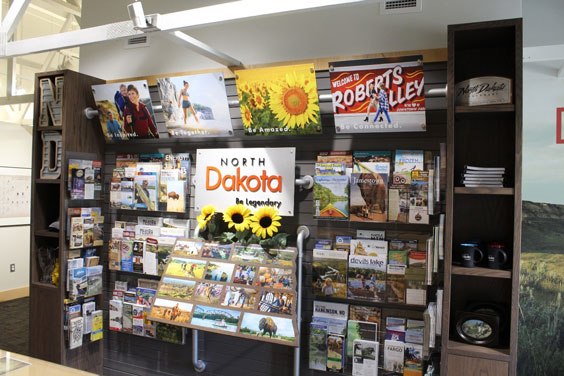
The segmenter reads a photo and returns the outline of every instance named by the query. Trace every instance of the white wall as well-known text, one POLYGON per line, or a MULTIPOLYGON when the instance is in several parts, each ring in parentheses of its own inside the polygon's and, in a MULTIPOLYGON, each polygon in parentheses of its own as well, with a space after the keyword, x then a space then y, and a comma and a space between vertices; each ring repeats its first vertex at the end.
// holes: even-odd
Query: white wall
POLYGON ((556 107, 564 107, 564 78, 556 78, 557 69, 550 63, 524 63, 523 80, 523 199, 531 201, 564 204, 564 196, 562 192, 562 182, 564 182, 564 170, 561 165, 564 160, 564 144, 556 144, 556 107))
MULTIPOLYGON (((319 9, 286 15, 272 16, 184 30, 188 34, 241 61, 246 65, 326 57, 343 56, 446 47, 448 24, 521 17, 521 0, 423 0, 423 13, 379 16, 379 3, 372 1, 353 5, 319 9)), ((107 42, 82 47, 80 54, 80 71, 104 79, 113 79, 214 68, 220 65, 194 53, 158 34, 151 34, 151 48, 124 50, 124 41, 107 42)), ((84 0, 83 4, 82 27, 85 28, 129 19, 126 7, 130 0, 84 0)), ((142 0, 145 14, 158 13, 163 14, 222 1, 142 0)))
MULTIPOLYGON (((0 227, 0 291, 10 290, 22 287, 28 286, 29 282, 29 274, 30 230, 30 226, 19 226, 15 227, 0 227), (9 269, 10 264, 16 264, 16 271, 11 273, 9 269)), ((32 136, 25 130, 21 126, 9 123, 0 122, 0 129, 2 130, 0 140, 0 166, 5 167, 22 167, 31 168, 32 136)))

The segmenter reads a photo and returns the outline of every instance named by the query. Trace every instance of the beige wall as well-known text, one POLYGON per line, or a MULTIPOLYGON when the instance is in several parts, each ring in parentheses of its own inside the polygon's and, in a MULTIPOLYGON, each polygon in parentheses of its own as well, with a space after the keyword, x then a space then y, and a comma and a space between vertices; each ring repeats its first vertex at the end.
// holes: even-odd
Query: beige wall
MULTIPOLYGON (((0 227, 0 292, 28 286, 29 282, 29 256, 30 226, 15 226, 13 227, 0 227), (11 263, 16 265, 16 271, 11 273, 9 268, 11 263)), ((0 166, 5 167, 31 167, 32 136, 25 129, 18 125, 0 122, 0 129, 2 129, 0 140, 0 166)))

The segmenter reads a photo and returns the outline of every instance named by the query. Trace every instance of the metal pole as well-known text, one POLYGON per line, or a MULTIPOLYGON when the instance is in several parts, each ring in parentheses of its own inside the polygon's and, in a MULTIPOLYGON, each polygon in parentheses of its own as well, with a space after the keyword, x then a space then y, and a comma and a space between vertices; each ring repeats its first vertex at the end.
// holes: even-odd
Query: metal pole
MULTIPOLYGON (((300 226, 297 230, 297 238, 298 260, 297 266, 298 268, 298 275, 297 298, 297 313, 296 317, 297 325, 297 335, 300 339, 301 325, 302 297, 302 275, 303 247, 304 241, 310 236, 310 232, 307 226, 300 226)), ((294 369, 293 376, 299 376, 300 372, 300 360, 301 346, 299 346, 294 349, 294 369)))
MULTIPOLYGON (((192 328, 192 360, 193 366, 196 372, 200 373, 204 371, 206 367, 206 363, 202 360, 199 359, 199 353, 198 355, 199 350, 198 337, 198 330, 192 328)), ((200 229, 198 224, 196 224, 193 235, 194 238, 198 238, 200 229)))
POLYGON ((302 177, 295 180, 295 185, 303 187, 305 189, 309 189, 313 188, 314 182, 314 181, 313 177, 309 175, 306 175, 302 177))

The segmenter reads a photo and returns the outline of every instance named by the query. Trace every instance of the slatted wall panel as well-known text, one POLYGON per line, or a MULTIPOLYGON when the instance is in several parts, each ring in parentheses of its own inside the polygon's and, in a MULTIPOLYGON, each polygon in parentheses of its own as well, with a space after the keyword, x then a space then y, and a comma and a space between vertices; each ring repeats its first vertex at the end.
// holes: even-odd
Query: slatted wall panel
MULTIPOLYGON (((104 165, 105 182, 106 244, 102 261, 107 265, 107 242, 111 235, 111 223, 116 220, 127 220, 136 221, 137 212, 109 209, 109 185, 117 153, 189 152, 194 156, 197 148, 280 147, 296 147, 296 176, 313 175, 316 156, 320 151, 335 150, 374 150, 417 149, 433 150, 438 153, 440 143, 446 140, 446 98, 426 98, 427 132, 416 133, 362 134, 335 134, 331 103, 321 103, 323 136, 309 136, 245 137, 239 107, 230 109, 235 136, 230 138, 180 140, 176 139, 143 140, 127 143, 111 143, 106 145, 104 165)), ((196 375, 191 362, 191 331, 187 330, 186 345, 169 344, 156 340, 104 330, 104 375, 196 375)), ((200 331, 200 358, 207 362, 207 367, 203 375, 229 375, 242 374, 246 376, 279 375, 291 375, 293 370, 293 348, 279 345, 226 336, 200 331)), ((314 375, 307 367, 308 324, 312 316, 311 270, 312 248, 318 232, 324 234, 330 231, 339 234, 353 233, 358 229, 375 229, 419 231, 430 232, 432 227, 426 225, 368 224, 313 220, 312 215, 312 192, 297 188, 295 198, 296 216, 283 218, 283 232, 294 233, 299 225, 306 225, 310 228, 311 236, 306 245, 304 260, 302 347, 302 375, 314 375)), ((106 315, 115 280, 127 280, 131 286, 136 286, 137 274, 124 272, 106 271, 104 290, 105 329, 109 326, 106 315)), ((444 88, 446 83, 446 63, 433 63, 424 65, 426 91, 432 88, 444 88)), ((330 95, 329 73, 321 70, 317 75, 318 93, 330 95)), ((194 199, 191 195, 189 214, 165 213, 168 217, 191 218, 193 230, 195 223, 194 199)), ((235 81, 229 78, 226 82, 227 93, 230 100, 237 100, 235 81)), ((165 129, 163 114, 159 110, 156 114, 159 131, 164 133, 165 129)), ((153 105, 161 105, 156 87, 150 87, 153 105)), ((405 317, 421 317, 421 312, 402 312, 405 317)), ((400 313, 395 309, 384 310, 384 316, 400 313)), ((192 175, 196 172, 194 161, 192 175)))

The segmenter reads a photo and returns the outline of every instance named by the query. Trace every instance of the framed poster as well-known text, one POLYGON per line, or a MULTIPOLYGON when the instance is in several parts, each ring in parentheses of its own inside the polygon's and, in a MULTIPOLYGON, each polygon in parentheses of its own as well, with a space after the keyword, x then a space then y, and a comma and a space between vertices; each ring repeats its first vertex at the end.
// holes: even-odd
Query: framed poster
POLYGON ((0 167, 0 226, 20 225, 30 224, 31 198, 31 168, 14 168, 0 167))
POLYGON ((231 148, 227 149, 197 149, 197 157, 195 183, 195 210, 200 211, 202 207, 212 204, 220 213, 233 204, 242 204, 254 210, 263 206, 270 206, 276 208, 282 216, 292 216, 294 211, 295 165, 295 148, 231 148))
POLYGON ((336 133, 366 133, 389 132, 417 132, 426 131, 424 81, 422 56, 408 56, 404 57, 334 62, 330 64, 330 78, 336 133))
POLYGON ((255 136, 322 134, 320 113, 314 65, 310 64, 242 70, 236 72, 236 80, 242 120, 246 135, 255 136))
POLYGON ((223 73, 215 73, 170 77, 157 79, 157 83, 167 130, 171 137, 222 137, 233 136, 233 132, 223 73))
POLYGON ((115 141, 139 138, 159 138, 159 134, 154 115, 148 87, 147 81, 143 80, 141 81, 132 81, 99 85, 92 85, 92 90, 99 113, 100 124, 106 141, 115 141))
POLYGON ((296 319, 296 262, 297 250, 293 248, 264 250, 260 245, 222 244, 194 239, 178 239, 166 269, 159 284, 156 299, 149 316, 150 320, 212 332, 291 346, 298 346, 299 340, 296 319))

